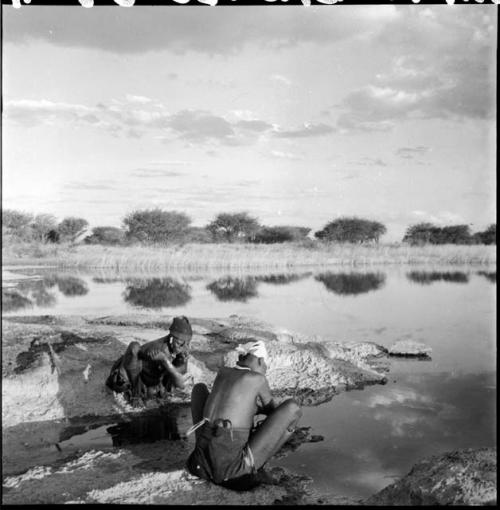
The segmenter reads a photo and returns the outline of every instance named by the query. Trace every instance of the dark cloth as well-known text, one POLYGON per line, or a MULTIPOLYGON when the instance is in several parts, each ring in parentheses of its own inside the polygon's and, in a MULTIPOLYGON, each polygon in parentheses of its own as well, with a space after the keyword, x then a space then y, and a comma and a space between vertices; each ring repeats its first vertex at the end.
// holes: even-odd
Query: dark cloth
POLYGON ((198 477, 234 490, 248 490, 258 485, 255 476, 255 468, 251 451, 248 442, 250 429, 235 429, 231 427, 226 428, 218 424, 209 423, 203 424, 197 439, 195 449, 188 458, 187 467, 190 473, 198 477))
POLYGON ((121 356, 111 367, 110 374, 106 380, 106 385, 113 391, 119 393, 129 390, 131 386, 129 378, 127 373, 122 364, 123 356, 121 356))

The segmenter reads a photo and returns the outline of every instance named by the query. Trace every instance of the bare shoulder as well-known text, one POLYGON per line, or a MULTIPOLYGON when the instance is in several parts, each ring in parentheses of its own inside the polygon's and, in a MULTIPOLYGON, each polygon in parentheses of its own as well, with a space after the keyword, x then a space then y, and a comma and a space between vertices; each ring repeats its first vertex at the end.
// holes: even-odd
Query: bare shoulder
POLYGON ((266 377, 262 374, 258 372, 252 371, 248 371, 247 373, 246 371, 244 376, 246 381, 250 384, 254 385, 255 386, 260 386, 266 383, 267 381, 266 377))

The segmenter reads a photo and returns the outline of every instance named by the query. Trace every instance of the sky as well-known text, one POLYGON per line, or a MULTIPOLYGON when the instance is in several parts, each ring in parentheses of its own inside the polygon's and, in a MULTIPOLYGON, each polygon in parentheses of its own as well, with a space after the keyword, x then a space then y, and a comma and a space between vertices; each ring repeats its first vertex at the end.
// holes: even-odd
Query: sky
POLYGON ((187 213, 194 226, 204 226, 222 212, 247 212, 265 225, 293 225, 310 227, 313 233, 340 216, 356 216, 382 222, 388 228, 384 241, 399 241, 409 225, 426 221, 439 225, 469 224, 473 233, 496 221, 496 68, 497 6, 490 4, 449 5, 299 6, 184 6, 82 7, 75 2, 75 6, 3 6, 2 207, 35 213, 84 217, 91 226, 121 226, 123 218, 134 210, 156 208, 187 213))

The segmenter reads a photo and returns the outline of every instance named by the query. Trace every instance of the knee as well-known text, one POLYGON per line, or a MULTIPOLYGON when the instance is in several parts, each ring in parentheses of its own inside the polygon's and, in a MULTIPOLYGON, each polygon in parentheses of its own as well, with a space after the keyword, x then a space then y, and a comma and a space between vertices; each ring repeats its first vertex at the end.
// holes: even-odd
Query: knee
POLYGON ((300 418, 302 415, 302 411, 300 407, 296 401, 292 398, 290 398, 283 402, 282 405, 287 411, 291 418, 300 418))
POLYGON ((209 392, 207 387, 206 384, 202 383, 198 383, 193 386, 191 394, 192 394, 192 397, 198 397, 208 395, 209 392))
POLYGON ((128 346, 124 355, 123 360, 123 367, 132 369, 132 366, 135 370, 140 362, 138 356, 139 354, 140 345, 137 341, 132 341, 128 346))

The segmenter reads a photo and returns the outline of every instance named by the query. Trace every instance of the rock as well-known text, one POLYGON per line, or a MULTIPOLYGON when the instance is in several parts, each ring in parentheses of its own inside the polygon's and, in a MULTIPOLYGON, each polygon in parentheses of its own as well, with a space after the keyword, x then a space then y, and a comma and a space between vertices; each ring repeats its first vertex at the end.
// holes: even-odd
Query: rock
POLYGON ((497 495, 496 479, 497 473, 496 448, 483 448, 478 450, 468 449, 455 451, 426 459, 416 464, 406 476, 363 502, 364 505, 385 506, 452 505, 496 505, 497 495))
POLYGON ((432 352, 431 348, 422 343, 411 340, 399 340, 392 345, 389 349, 389 356, 411 357, 424 358, 429 358, 432 352))
MULTIPOLYGON (((35 421, 73 418, 87 415, 102 416, 133 411, 121 396, 111 392, 103 385, 112 364, 123 352, 130 341, 136 340, 140 343, 159 337, 165 330, 158 329, 159 324, 166 326, 170 323, 163 315, 136 314, 132 316, 86 317, 11 317, 3 322, 3 398, 2 415, 4 427, 35 421)), ((249 335, 257 335, 265 341, 271 357, 267 376, 275 394, 281 398, 294 395, 303 405, 314 405, 328 400, 339 391, 352 388, 359 388, 366 384, 385 383, 385 377, 369 367, 365 354, 374 352, 373 345, 363 350, 362 344, 356 344, 355 349, 339 346, 328 348, 317 342, 280 342, 273 331, 261 331, 262 323, 253 324, 251 319, 233 317, 229 320, 190 319, 193 324, 203 323, 205 335, 195 331, 191 344, 191 361, 188 366, 188 383, 185 392, 177 392, 168 399, 174 402, 189 402, 192 384, 203 381, 211 386, 218 369, 225 364, 232 364, 238 359, 234 347, 249 335), (241 324, 240 330, 235 326, 236 322, 241 324)), ((148 407, 162 405, 162 403, 148 402, 148 407)))

